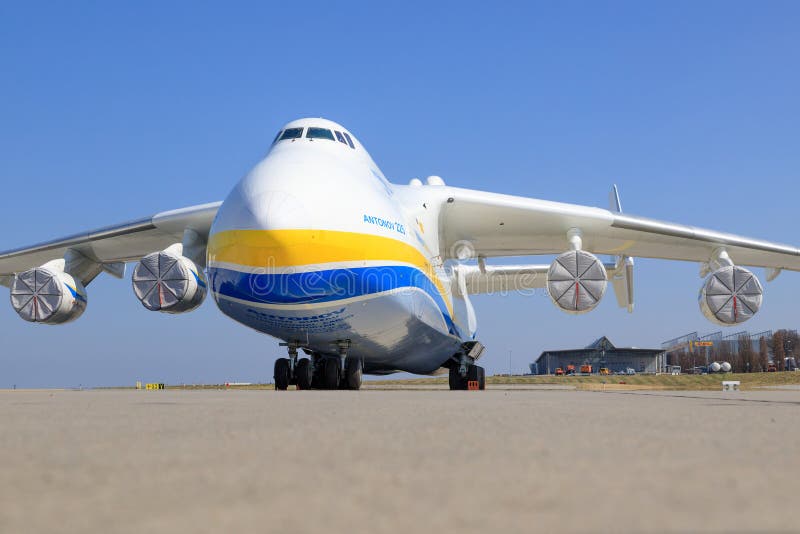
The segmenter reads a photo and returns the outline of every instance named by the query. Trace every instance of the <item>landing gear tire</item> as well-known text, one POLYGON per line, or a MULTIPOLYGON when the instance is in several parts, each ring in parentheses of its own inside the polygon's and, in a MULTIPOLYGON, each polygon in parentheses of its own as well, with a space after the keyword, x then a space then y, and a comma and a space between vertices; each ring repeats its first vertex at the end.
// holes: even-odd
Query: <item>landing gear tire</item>
POLYGON ((362 367, 362 363, 360 359, 348 359, 346 363, 346 367, 344 380, 344 384, 345 389, 355 390, 359 390, 361 386, 363 372, 362 367))
POLYGON ((449 370, 449 384, 450 390, 463 390, 467 388, 466 379, 460 375, 459 371, 457 367, 454 367, 449 370))
POLYGON ((340 362, 338 358, 326 358, 324 361, 324 367, 322 375, 322 387, 325 389, 338 389, 341 373, 340 362))
POLYGON ((298 360, 295 370, 295 374, 297 389, 302 390, 311 389, 313 378, 312 366, 310 360, 306 358, 298 360))
POLYGON ((485 390, 485 369, 476 365, 469 365, 467 368, 467 373, 465 377, 461 376, 457 367, 451 368, 449 374, 449 385, 451 390, 467 390, 468 388, 469 382, 478 382, 478 390, 485 390))
POLYGON ((468 367, 467 380, 470 381, 478 381, 478 390, 485 390, 485 370, 482 366, 472 365, 468 367))
POLYGON ((325 366, 325 359, 321 358, 316 358, 315 360, 313 374, 311 384, 311 389, 324 389, 324 380, 323 378, 325 366))
POLYGON ((275 361, 274 372, 275 390, 287 390, 290 382, 291 376, 289 360, 286 358, 280 358, 275 361))

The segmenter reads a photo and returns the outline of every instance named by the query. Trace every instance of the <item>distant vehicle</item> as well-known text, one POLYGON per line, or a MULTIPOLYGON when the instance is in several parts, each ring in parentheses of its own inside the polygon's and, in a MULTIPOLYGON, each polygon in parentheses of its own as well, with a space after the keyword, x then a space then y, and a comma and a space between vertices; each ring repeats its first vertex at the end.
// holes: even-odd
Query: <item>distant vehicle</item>
POLYGON ((563 369, 559 367, 560 368, 556 368, 555 373, 556 376, 562 376, 564 375, 564 371, 563 369))
POLYGON ((592 366, 589 364, 585 364, 581 366, 580 370, 581 374, 591 374, 592 372, 592 366))
POLYGON ((629 367, 629 368, 626 369, 626 375, 636 375, 636 373, 635 369, 629 367))
POLYGON ((575 365, 571 364, 568 364, 566 370, 566 375, 575 375, 576 371, 575 369, 575 365))
POLYGON ((698 374, 696 375, 708 374, 708 370, 709 369, 704 366, 695 366, 688 370, 686 374, 698 374))
POLYGON ((769 364, 767 371, 768 372, 777 372, 777 368, 775 364, 773 363, 774 364, 769 364))
POLYGON ((682 370, 681 366, 677 365, 672 365, 674 366, 668 366, 668 372, 672 375, 680 375, 682 371, 682 370))
POLYGON ((609 368, 606 368, 604 367, 599 369, 599 374, 602 375, 610 375, 610 371, 609 368))

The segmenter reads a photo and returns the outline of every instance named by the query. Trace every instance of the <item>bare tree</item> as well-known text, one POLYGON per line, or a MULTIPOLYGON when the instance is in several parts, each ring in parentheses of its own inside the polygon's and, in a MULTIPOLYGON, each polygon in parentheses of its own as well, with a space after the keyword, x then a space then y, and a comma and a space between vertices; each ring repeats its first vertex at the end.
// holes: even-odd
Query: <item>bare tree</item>
POLYGON ((748 334, 740 336, 738 345, 739 349, 737 357, 737 363, 739 368, 739 372, 752 372, 756 365, 756 356, 753 350, 751 340, 748 334))
POLYGON ((785 336, 785 330, 778 330, 773 333, 772 344, 773 362, 778 371, 783 371, 784 367, 785 350, 784 346, 785 336))
POLYGON ((692 368, 693 364, 693 355, 691 351, 682 351, 678 353, 678 363, 681 367, 684 372, 692 368))
POLYGON ((759 353, 758 358, 759 370, 763 372, 767 370, 768 365, 769 361, 769 353, 768 342, 766 338, 762 336, 759 341, 759 353))

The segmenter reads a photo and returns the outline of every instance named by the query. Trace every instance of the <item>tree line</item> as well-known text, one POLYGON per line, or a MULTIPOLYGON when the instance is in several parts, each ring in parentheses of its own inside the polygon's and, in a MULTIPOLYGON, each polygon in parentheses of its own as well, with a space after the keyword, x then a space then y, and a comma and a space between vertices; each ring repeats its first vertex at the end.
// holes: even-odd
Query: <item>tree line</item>
POLYGON ((796 330, 789 330, 783 329, 775 331, 771 337, 761 337, 755 341, 748 335, 743 335, 734 341, 729 340, 718 342, 706 349, 698 347, 693 350, 672 353, 670 359, 672 365, 680 365, 682 369, 688 369, 708 363, 726 361, 730 363, 733 371, 738 373, 757 372, 766 372, 771 362, 775 365, 777 371, 786 371, 786 363, 785 358, 795 356, 795 351, 800 349, 800 338, 796 330), (708 362, 705 361, 708 353, 708 362))

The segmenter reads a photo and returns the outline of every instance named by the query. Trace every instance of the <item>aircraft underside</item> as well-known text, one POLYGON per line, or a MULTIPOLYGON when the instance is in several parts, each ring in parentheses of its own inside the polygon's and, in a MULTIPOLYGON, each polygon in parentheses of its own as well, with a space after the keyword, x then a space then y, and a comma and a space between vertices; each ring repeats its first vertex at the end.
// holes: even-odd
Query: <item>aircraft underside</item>
POLYGON ((276 387, 283 389, 294 383, 300 389, 359 389, 362 373, 382 375, 397 372, 408 372, 416 374, 433 374, 445 367, 450 368, 458 389, 466 389, 471 371, 479 388, 484 384, 484 372, 474 363, 481 351, 473 352, 471 357, 466 353, 477 343, 463 340, 450 333, 435 303, 412 289, 367 296, 346 302, 335 302, 310 309, 281 307, 277 308, 215 295, 221 311, 239 323, 282 340, 287 350, 287 358, 279 358, 275 366, 276 387), (300 357, 301 352, 308 355, 308 359, 300 357))
POLYGON ((427 299, 418 297, 412 289, 364 297, 353 302, 336 302, 308 309, 275 308, 218 296, 218 305, 221 311, 236 321, 256 330, 293 344, 307 352, 323 356, 339 355, 339 342, 348 341, 348 357, 362 361, 363 372, 370 374, 384 374, 401 371, 419 374, 432 374, 442 368, 459 351, 463 341, 448 331, 435 304, 427 299))

